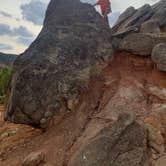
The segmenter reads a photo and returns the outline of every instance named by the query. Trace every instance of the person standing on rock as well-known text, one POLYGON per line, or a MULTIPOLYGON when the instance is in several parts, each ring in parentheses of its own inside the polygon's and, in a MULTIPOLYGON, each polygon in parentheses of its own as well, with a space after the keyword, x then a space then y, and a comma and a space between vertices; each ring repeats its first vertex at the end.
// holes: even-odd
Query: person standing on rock
POLYGON ((101 9, 102 16, 103 16, 105 21, 108 23, 109 23, 108 18, 108 14, 112 12, 111 7, 111 5, 110 0, 98 0, 98 2, 93 6, 99 5, 101 9))

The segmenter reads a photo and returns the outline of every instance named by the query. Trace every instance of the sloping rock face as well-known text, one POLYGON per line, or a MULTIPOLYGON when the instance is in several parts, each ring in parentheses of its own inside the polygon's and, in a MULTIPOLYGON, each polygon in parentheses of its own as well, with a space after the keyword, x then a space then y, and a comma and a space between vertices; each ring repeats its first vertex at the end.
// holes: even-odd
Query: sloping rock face
POLYGON ((166 13, 166 2, 165 0, 161 0, 156 4, 152 6, 148 5, 147 4, 137 10, 132 7, 128 8, 120 17, 116 24, 113 28, 112 30, 113 34, 118 42, 117 46, 119 50, 124 50, 138 55, 147 56, 151 55, 152 50, 157 44, 162 43, 166 43, 166 17, 165 19, 166 13))
POLYGON ((110 31, 100 15, 95 10, 91 5, 82 3, 78 0, 52 0, 49 5, 47 11, 43 29, 37 38, 25 52, 17 58, 14 64, 14 73, 11 86, 11 93, 8 104, 6 115, 6 119, 18 123, 24 123, 34 125, 39 125, 45 123, 47 117, 54 114, 64 103, 67 99, 77 95, 79 87, 86 86, 86 83, 92 75, 91 71, 97 65, 102 63, 107 59, 112 57, 112 48, 110 42, 110 31))
POLYGON ((149 164, 147 156, 146 131, 137 123, 136 123, 131 115, 124 114, 120 116, 118 120, 113 126, 109 126, 100 131, 100 132, 79 149, 78 150, 69 163, 69 166, 104 166, 108 166, 112 165, 119 166, 148 166, 149 164))

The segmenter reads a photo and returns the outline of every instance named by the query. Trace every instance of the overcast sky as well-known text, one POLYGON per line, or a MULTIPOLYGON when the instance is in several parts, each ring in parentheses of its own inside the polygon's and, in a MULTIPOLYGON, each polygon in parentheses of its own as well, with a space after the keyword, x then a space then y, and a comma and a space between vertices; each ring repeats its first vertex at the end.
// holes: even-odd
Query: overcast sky
MULTIPOLYGON (((41 30, 44 17, 45 11, 50 0, 0 0, 1 1, 0 8, 0 52, 10 53, 14 53, 18 54, 24 51, 30 44, 35 38, 41 30)), ((152 3, 156 2, 160 0, 110 0, 112 4, 113 15, 112 13, 110 16, 110 23, 113 24, 117 18, 120 13, 130 6, 133 6, 137 8, 147 3, 154 4, 152 3)), ((95 0, 83 0, 81 1, 94 3, 97 1, 95 0)))

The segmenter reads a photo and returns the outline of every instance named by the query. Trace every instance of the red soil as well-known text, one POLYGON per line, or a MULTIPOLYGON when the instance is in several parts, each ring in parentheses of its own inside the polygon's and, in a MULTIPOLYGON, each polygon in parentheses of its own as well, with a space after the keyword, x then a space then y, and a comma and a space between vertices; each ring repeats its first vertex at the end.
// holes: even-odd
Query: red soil
POLYGON ((157 71, 156 67, 152 62, 149 57, 142 57, 123 52, 121 52, 116 54, 113 61, 112 61, 105 67, 100 76, 92 78, 87 88, 81 91, 76 103, 72 105, 72 110, 68 111, 64 109, 56 116, 52 122, 52 124, 46 132, 42 132, 37 129, 34 129, 28 126, 22 125, 17 125, 5 122, 2 123, 0 129, 0 139, 1 137, 1 133, 7 128, 12 130, 18 128, 15 134, 7 136, 6 138, 1 140, 0 151, 0 166, 18 166, 29 153, 37 151, 42 151, 45 155, 45 159, 47 163, 57 166, 66 166, 69 159, 73 152, 75 152, 80 145, 86 142, 103 128, 113 122, 121 112, 128 112, 135 113, 137 117, 140 121, 144 121, 152 112, 153 105, 158 104, 166 104, 166 99, 157 95, 150 90, 150 87, 156 87, 160 90, 166 89, 166 74, 161 72, 157 71))

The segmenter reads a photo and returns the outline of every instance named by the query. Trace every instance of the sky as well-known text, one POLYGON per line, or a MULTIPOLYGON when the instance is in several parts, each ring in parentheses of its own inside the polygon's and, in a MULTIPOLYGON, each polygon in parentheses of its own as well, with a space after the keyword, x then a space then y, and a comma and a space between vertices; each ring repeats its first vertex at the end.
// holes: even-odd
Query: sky
MULTIPOLYGON (((47 6, 50 0, 0 0, 1 1, 0 8, 0 52, 18 54, 22 53, 31 43, 37 36, 41 30, 47 6)), ((147 3, 152 4, 160 0, 109 0, 111 1, 113 13, 109 15, 110 24, 111 26, 115 23, 118 18, 118 17, 126 8, 130 6, 135 6, 133 7, 138 8, 147 3)), ((98 0, 80 0, 84 2, 88 2, 93 4, 98 0)))

